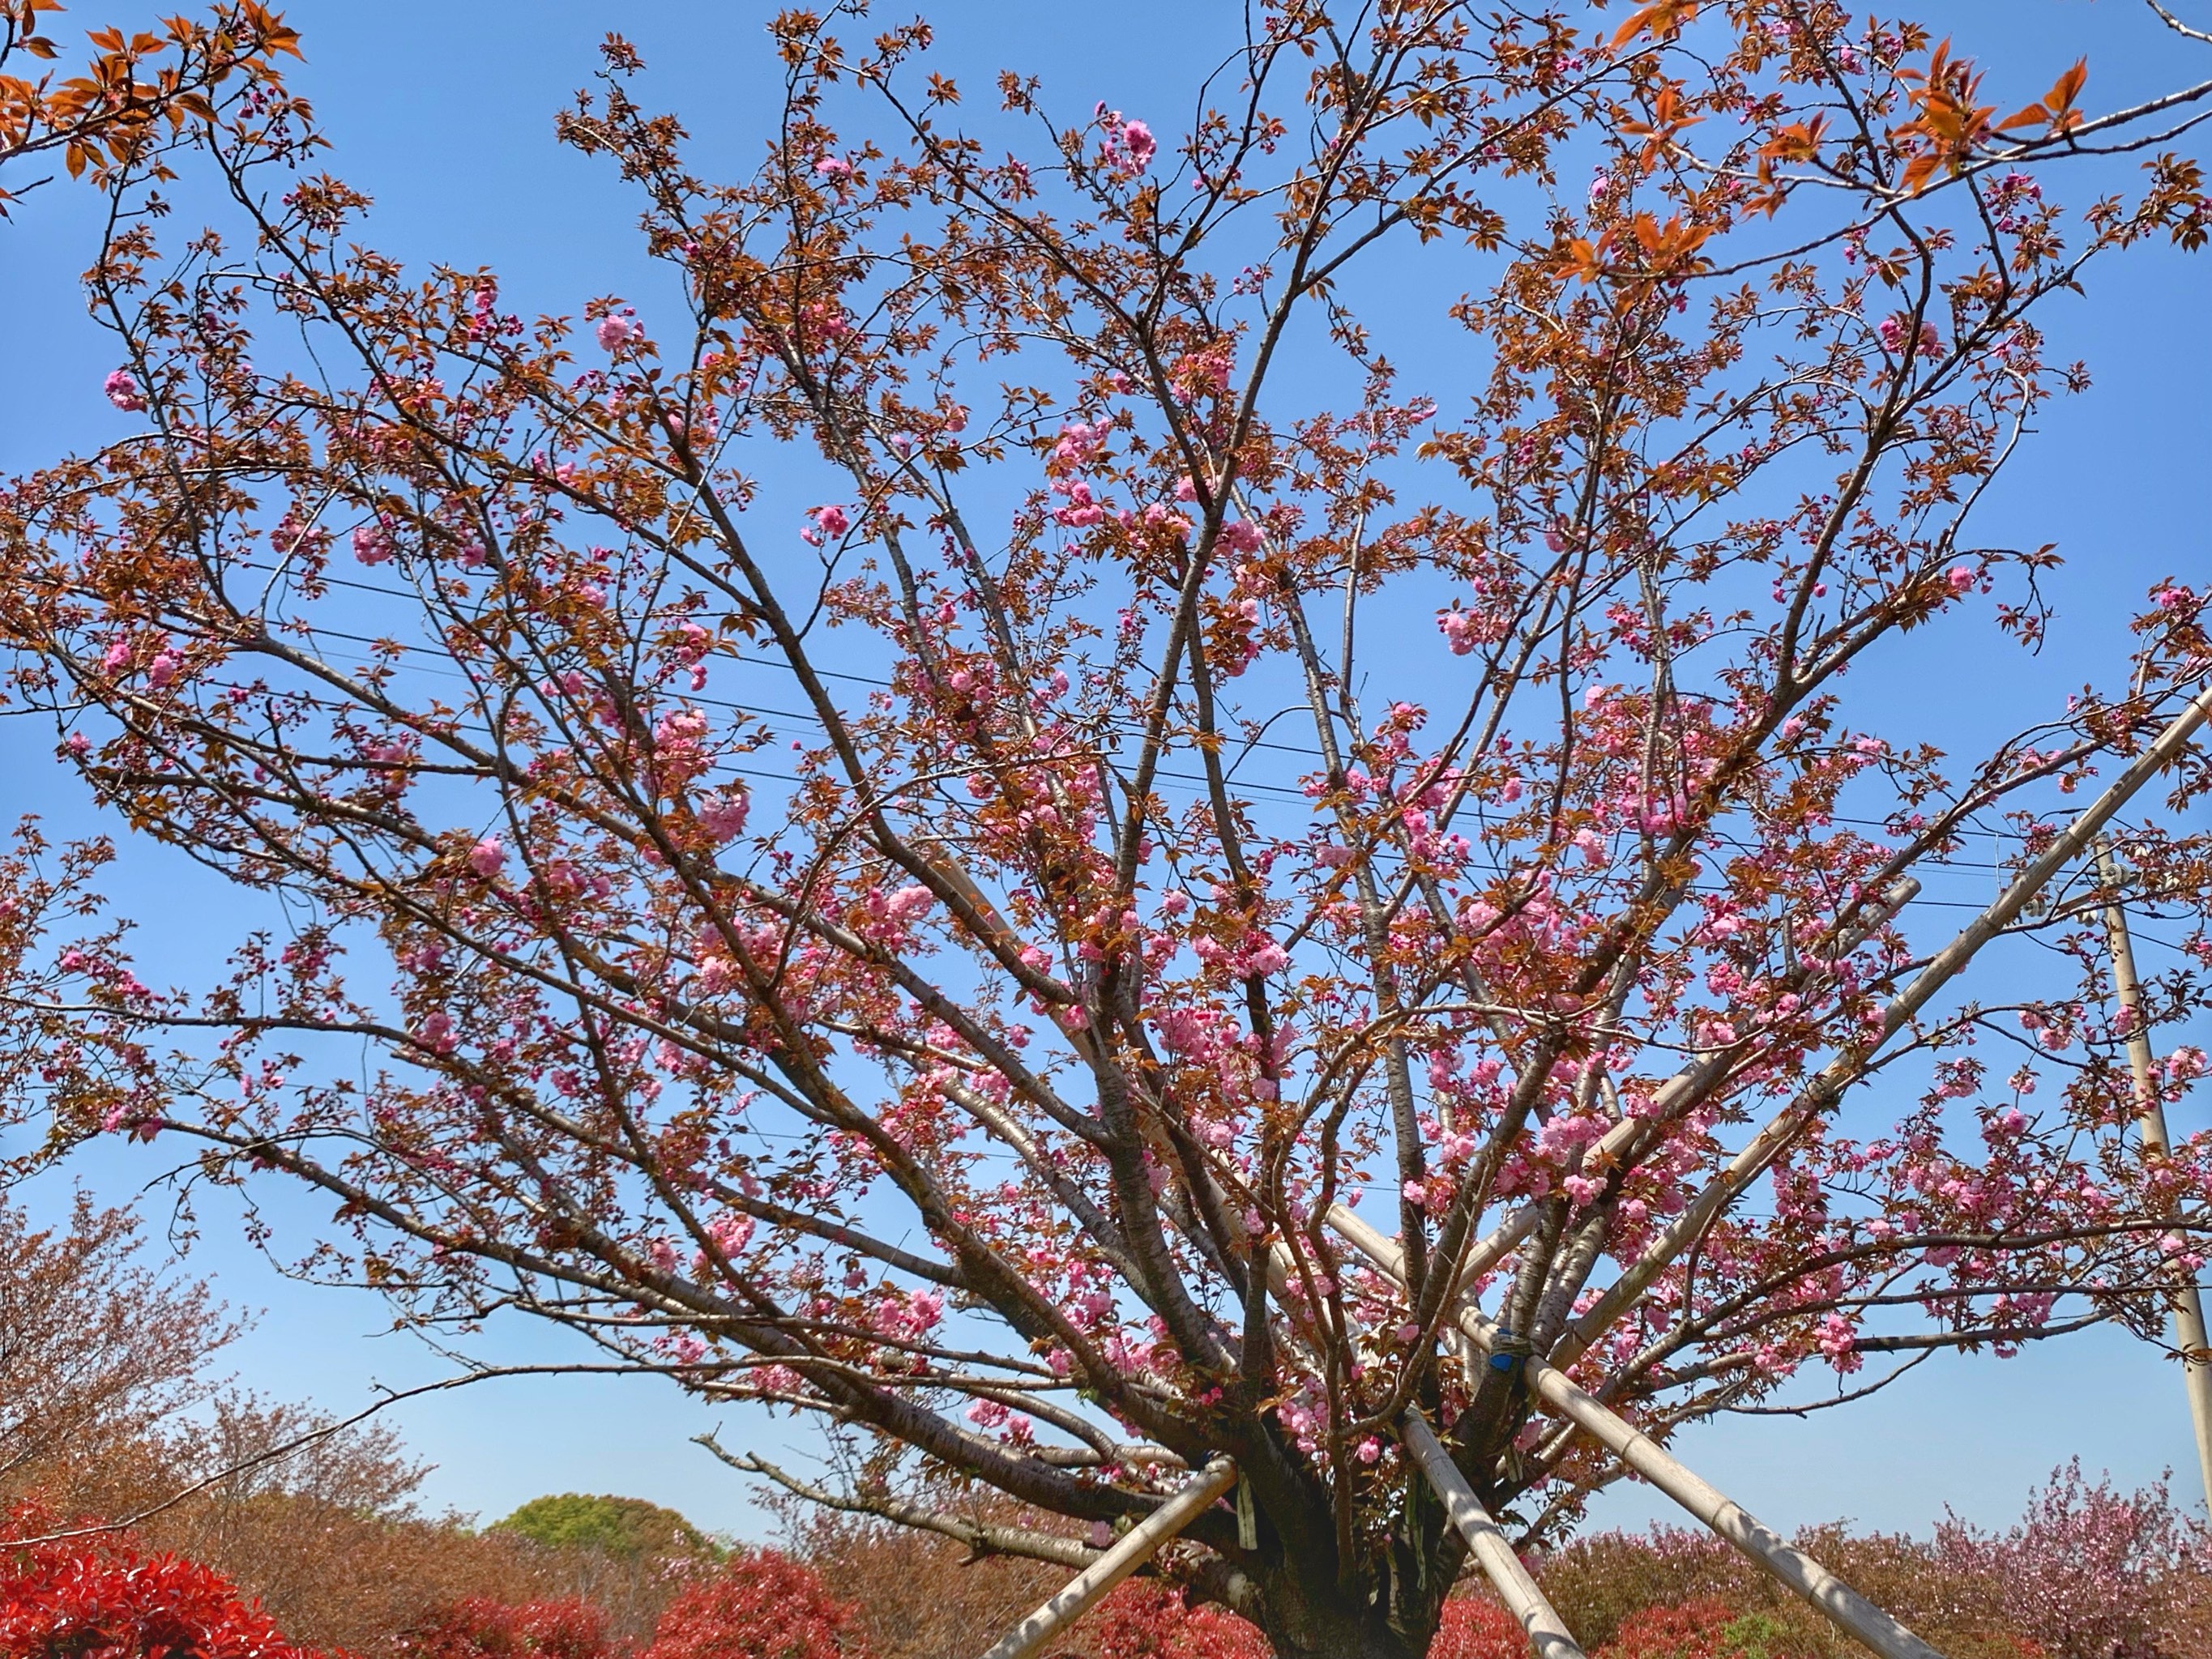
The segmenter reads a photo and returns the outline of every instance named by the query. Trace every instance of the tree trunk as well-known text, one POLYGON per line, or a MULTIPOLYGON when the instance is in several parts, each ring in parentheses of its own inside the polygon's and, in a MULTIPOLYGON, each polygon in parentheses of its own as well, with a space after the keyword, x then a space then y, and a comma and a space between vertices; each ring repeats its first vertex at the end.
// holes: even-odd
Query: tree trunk
POLYGON ((1287 1571, 1272 1576, 1265 1585, 1263 1603, 1258 1621, 1277 1659, 1423 1659, 1432 1637, 1427 1631, 1414 1638, 1392 1626, 1389 1599, 1355 1602, 1340 1595, 1334 1584, 1303 1583, 1287 1571))

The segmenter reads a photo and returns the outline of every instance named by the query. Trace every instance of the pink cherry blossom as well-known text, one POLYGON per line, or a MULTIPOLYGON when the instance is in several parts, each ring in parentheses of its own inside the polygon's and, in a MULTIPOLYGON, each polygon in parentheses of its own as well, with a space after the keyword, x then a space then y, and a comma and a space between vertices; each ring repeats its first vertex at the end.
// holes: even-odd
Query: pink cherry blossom
POLYGON ((1838 1373, 1847 1374, 1860 1370, 1864 1361, 1856 1351, 1856 1334, 1850 1322, 1839 1314, 1831 1313, 1822 1317, 1818 1328, 1818 1346, 1838 1373))
POLYGON ((1884 350, 1893 356, 1929 357, 1940 355, 1942 348, 1940 334, 1932 322, 1922 322, 1916 333, 1911 331, 1910 319, 1901 313, 1884 318, 1876 326, 1877 337, 1884 350))
POLYGON ((711 797, 699 806, 696 816, 702 826, 718 842, 727 842, 743 833, 749 812, 749 797, 742 790, 732 789, 711 797))
POLYGON ((756 1231, 756 1223, 753 1218, 739 1211, 726 1211, 708 1227, 708 1237, 726 1258, 736 1256, 747 1248, 756 1231))
POLYGON ((139 383, 129 371, 118 368, 109 372, 103 383, 103 391, 108 400, 118 409, 125 412, 141 412, 148 406, 139 383))
POLYGON ((468 857, 469 866, 478 875, 488 880, 496 878, 502 870, 506 856, 506 850, 502 838, 495 834, 478 840, 471 848, 468 857))
POLYGON ((393 548, 388 533, 380 520, 373 520, 355 528, 350 536, 350 543, 356 557, 362 564, 374 566, 388 562, 392 556, 393 548))
POLYGON ((595 328, 595 336, 601 348, 611 353, 616 352, 643 337, 643 328, 633 317, 619 314, 611 314, 600 319, 595 328))
POLYGON ((1086 528, 1102 522, 1105 516, 1105 508, 1095 501, 1088 483, 1077 480, 1065 484, 1060 492, 1066 495, 1068 505, 1054 512, 1054 521, 1065 527, 1086 528))

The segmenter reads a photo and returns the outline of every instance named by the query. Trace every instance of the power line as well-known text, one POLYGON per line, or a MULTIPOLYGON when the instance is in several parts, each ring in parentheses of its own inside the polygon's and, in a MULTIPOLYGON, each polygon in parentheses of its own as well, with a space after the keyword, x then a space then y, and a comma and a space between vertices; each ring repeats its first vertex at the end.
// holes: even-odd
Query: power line
MULTIPOLYGON (((781 708, 693 693, 690 702, 749 716, 827 726, 818 712, 781 708)), ((304 623, 309 638, 340 639, 356 644, 392 647, 409 654, 450 660, 450 654, 433 647, 304 623)), ((421 592, 327 573, 317 579, 324 585, 353 590, 403 602, 422 603, 421 592)), ((1915 865, 2001 873, 2013 867, 2001 861, 1929 854, 1915 865)), ((1285 799, 1309 800, 1314 798, 1303 787, 1234 776, 1230 777, 1235 788, 1285 799)), ((1317 763, 1324 758, 1318 748, 1252 738, 1236 745, 1245 753, 1261 750, 1295 756, 1317 763)), ((809 665, 814 676, 883 690, 894 690, 894 683, 884 678, 809 665)), ((789 661, 766 653, 737 651, 726 653, 732 659, 787 673, 794 672, 789 661)), ((732 765, 726 769, 738 775, 793 784, 805 781, 797 775, 732 765)), ((1824 815, 1832 823, 1890 832, 1888 821, 1841 813, 1824 815)), ((1154 776, 1186 785, 1210 785, 1212 780, 1202 774, 1156 768, 1154 776)), ((263 561, 236 559, 229 562, 237 568, 283 574, 285 567, 263 561)), ((1969 822, 1960 825, 1961 834, 2001 833, 1981 823, 1969 822)), ((1948 908, 1983 908, 1963 902, 1923 899, 1915 902, 1948 908)), ((469 677, 457 668, 428 670, 463 680, 469 677)))

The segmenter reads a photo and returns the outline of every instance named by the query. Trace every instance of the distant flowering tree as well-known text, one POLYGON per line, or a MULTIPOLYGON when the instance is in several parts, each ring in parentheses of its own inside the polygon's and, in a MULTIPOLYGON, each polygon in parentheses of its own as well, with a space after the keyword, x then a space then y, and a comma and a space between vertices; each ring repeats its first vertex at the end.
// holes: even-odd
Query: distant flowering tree
POLYGON ((2121 1494, 2105 1479, 2088 1483, 2075 1458, 2032 1495, 2021 1524, 1994 1536, 1951 1516, 1937 1531, 1936 1547, 1948 1566, 1982 1575, 2005 1587, 2011 1619, 2052 1659, 2179 1659, 2182 1649, 2166 1644, 2166 1615, 2178 1602, 2170 1587, 2186 1583, 2200 1591, 2212 1578, 2212 1535, 2173 1507, 2162 1481, 2136 1493, 2121 1494))
POLYGON ((64 1224, 35 1231, 20 1208, 0 1194, 0 1492, 14 1495, 33 1485, 66 1486, 72 1474, 143 1443, 189 1408, 209 1405, 217 1388, 207 1373, 212 1360, 242 1329, 198 1281, 170 1282, 141 1260, 138 1220, 127 1212, 100 1209, 81 1195, 64 1224))
POLYGON ((848 1484, 741 1462, 828 1502, 1074 1567, 1216 1453, 1243 1485, 1160 1559, 1162 1574, 1258 1623, 1278 1653, 1406 1658, 1428 1650, 1465 1553, 1393 1438, 1418 1406, 1485 1501, 1545 1538, 1622 1469, 1535 1416, 1516 1358, 1540 1354, 1654 1430, 1765 1403, 1802 1370, 1863 1393, 1932 1350, 2014 1346, 2105 1321, 2159 1334, 2166 1297, 2201 1267, 2212 1146, 2142 1152, 2098 920, 2108 899, 2161 906, 2177 955, 2146 991, 2158 1090, 2178 1098, 2206 1066, 2177 1036, 2206 1000, 2208 641, 2202 583, 2161 582, 2096 682, 2029 697, 2017 736, 1948 755, 1923 688, 2050 625, 2039 586, 2057 555, 1981 540, 1972 511, 2073 370, 2047 362, 2038 315, 2131 245, 2203 240, 2209 205, 2187 143, 2212 86, 2093 113, 2079 68, 2010 115, 1948 43, 1818 0, 1665 1, 1598 17, 1408 0, 1342 27, 1306 0, 1273 0, 1178 135, 1108 108, 1056 126, 1018 74, 969 116, 917 23, 847 41, 854 9, 776 21, 786 92, 765 164, 734 183, 701 175, 678 121, 636 102, 637 53, 618 38, 561 133, 632 180, 682 307, 524 318, 489 270, 410 272, 366 243, 362 194, 308 167, 305 111, 273 95, 204 134, 235 225, 173 239, 149 212, 148 166, 118 162, 91 297, 116 337, 117 443, 15 481, 0 501, 13 695, 58 719, 63 757, 120 818, 284 906, 205 994, 143 984, 113 925, 83 917, 95 860, 14 862, 3 941, 25 1041, 12 1060, 58 1151, 102 1135, 152 1138, 213 1182, 306 1182, 337 1206, 306 1271, 377 1284, 425 1325, 522 1307, 717 1401, 760 1401, 853 1437, 848 1484), (1909 906, 1913 884, 2003 831, 1999 899, 1980 915, 1909 906), (2063 212, 2053 169, 2124 151, 2130 189, 2063 212), (1442 1332, 1472 1291, 1503 1328, 1498 1365, 1470 1368, 1442 1332), (1330 1228, 1360 1198, 1404 1254, 1386 1279, 1330 1228), (1410 335, 1404 317, 1431 279, 1461 297, 1410 335), (2126 854, 2117 886, 2087 857, 2106 831, 2126 854))

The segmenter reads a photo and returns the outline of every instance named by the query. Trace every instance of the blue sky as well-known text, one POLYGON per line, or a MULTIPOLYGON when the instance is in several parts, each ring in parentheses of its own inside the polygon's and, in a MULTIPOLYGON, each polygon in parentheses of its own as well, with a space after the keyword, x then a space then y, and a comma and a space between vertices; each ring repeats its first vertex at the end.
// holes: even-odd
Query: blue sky
MULTIPOLYGON (((631 232, 635 210, 610 169, 556 146, 551 116, 594 68, 596 40, 617 14, 651 64, 643 96, 683 113, 706 162, 745 172, 769 130, 778 82, 757 6, 672 0, 625 9, 558 0, 292 0, 309 60, 295 75, 336 141, 331 167, 376 196, 375 240, 410 261, 496 266, 514 309, 574 311, 592 295, 651 295, 631 232)), ((2056 357, 2086 356, 2098 375, 2094 391, 2055 410, 1990 511, 1989 538, 2061 544, 2072 562, 2054 586, 2064 625, 2040 664, 2003 653, 1895 687, 1894 696, 1935 706, 1960 732, 2012 721, 2015 697, 2080 682, 2112 641, 2120 604, 2167 571, 2202 580, 2212 520, 2212 331, 2203 264, 2160 252, 2102 272, 2087 299, 2055 314, 2056 357)), ((1988 1522, 2014 1512, 2028 1486, 2072 1454, 2132 1486, 2173 1465, 2185 1493, 2192 1486, 2187 1421, 2175 1368, 2123 1337, 2096 1334, 2002 1361, 1936 1360, 1876 1401, 1836 1414, 1729 1422, 1692 1431, 1678 1443, 1687 1460, 1780 1527, 1847 1516, 1871 1527, 1923 1528, 1948 1505, 1988 1522)), ((413 1449, 438 1466, 426 1489, 434 1503, 493 1517, 542 1491, 628 1492, 677 1506, 703 1525, 744 1534, 761 1529, 744 1486, 687 1441, 717 1419, 653 1381, 569 1379, 485 1383, 392 1413, 413 1449)), ((1005 64, 1042 75, 1059 110, 1081 112, 1100 100, 1173 131, 1194 75, 1232 43, 1241 6, 1134 0, 1111 11, 972 1, 933 8, 952 66, 973 82, 1005 64)), ((0 382, 0 472, 34 465, 64 447, 92 447, 118 429, 97 390, 109 358, 74 289, 94 231, 86 201, 58 188, 33 197, 0 239, 0 312, 15 324, 0 382)), ((444 1374, 443 1362, 397 1335, 374 1298, 292 1285, 243 1244, 229 1214, 209 1206, 188 1261, 236 1304, 268 1311, 233 1361, 248 1385, 343 1412, 366 1402, 369 1381, 399 1386, 444 1374)), ((2094 56, 2087 102, 2098 108, 2186 71, 2125 0, 1956 0, 1920 9, 1990 64, 1998 102, 2026 101, 2083 51, 2094 56)), ((146 915, 145 954, 156 972, 191 978, 208 939, 234 932, 238 899, 180 860, 133 848, 115 878, 120 907, 146 915)), ((11 807, 81 829, 89 815, 51 758, 49 734, 0 720, 0 766, 11 807)), ((144 1155, 108 1149, 78 1170, 104 1197, 125 1198, 158 1172, 144 1155)), ((550 1333, 489 1332, 480 1352, 514 1364, 550 1361, 570 1351, 550 1333)), ((1631 1525, 1668 1513, 1662 1499, 1626 1486, 1601 1503, 1598 1520, 1631 1525)), ((279 1221, 311 1229, 316 1207, 270 1193, 279 1221)), ((763 1431, 756 1420, 732 1419, 725 1437, 741 1442, 763 1431)), ((2184 1133, 2206 1121, 2200 1100, 2174 1124, 2184 1133)), ((66 1189, 47 1180, 31 1196, 51 1206, 66 1189)))

